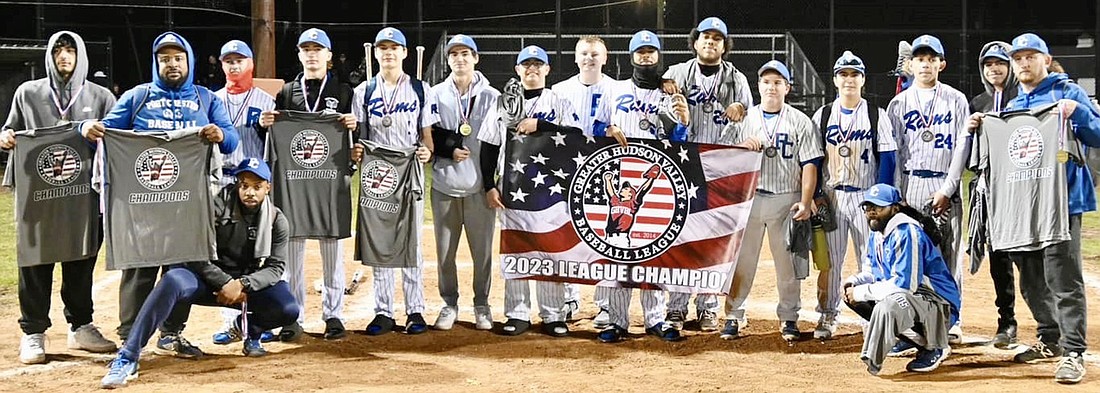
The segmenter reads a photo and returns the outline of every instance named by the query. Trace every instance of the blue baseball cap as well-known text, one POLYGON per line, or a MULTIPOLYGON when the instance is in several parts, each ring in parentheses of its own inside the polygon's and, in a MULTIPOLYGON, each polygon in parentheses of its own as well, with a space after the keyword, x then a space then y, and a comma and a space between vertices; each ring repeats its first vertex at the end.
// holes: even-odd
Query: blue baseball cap
POLYGON ((383 42, 390 41, 407 48, 406 36, 400 30, 392 27, 386 27, 378 32, 375 38, 374 45, 377 45, 383 42))
POLYGON ((462 34, 457 34, 450 39, 446 45, 444 53, 449 54, 452 48, 456 46, 461 46, 468 47, 475 55, 478 51, 477 45, 472 38, 466 35, 462 34))
POLYGON ((1023 33, 1012 40, 1012 48, 1008 55, 1012 55, 1019 51, 1026 50, 1034 50, 1049 55, 1048 47, 1044 40, 1035 34, 1031 33, 1023 33))
POLYGON ((549 65, 549 59, 547 54, 544 49, 538 46, 532 45, 522 49, 517 56, 516 64, 518 65, 529 59, 537 59, 549 65))
POLYGON ((223 45, 221 48, 219 59, 223 59, 230 54, 237 54, 247 58, 253 58, 253 53, 250 48, 245 42, 238 40, 231 40, 223 45))
POLYGON ((849 50, 845 50, 842 54, 836 61, 834 64, 833 71, 835 74, 844 69, 852 69, 866 76, 865 65, 861 58, 857 56, 849 50))
POLYGON ((912 52, 915 53, 918 49, 925 48, 929 48, 942 57, 945 55, 944 47, 941 42, 937 37, 930 35, 922 35, 915 39, 912 44, 912 52))
POLYGON ((777 60, 771 60, 763 65, 758 72, 758 76, 762 76, 767 71, 775 71, 779 73, 782 77, 790 83, 792 81, 790 72, 788 68, 781 62, 777 60))
POLYGON ((696 29, 698 31, 701 33, 710 30, 714 30, 720 32, 724 36, 728 36, 728 31, 726 23, 717 17, 708 17, 700 22, 696 29))
POLYGON ((242 173, 246 172, 250 172, 266 181, 271 181, 272 175, 269 166, 262 160, 258 158, 250 157, 242 160, 239 164, 233 171, 233 176, 238 176, 242 173))
POLYGON ((641 30, 633 35, 629 44, 629 49, 632 53, 642 47, 651 47, 659 51, 661 50, 661 44, 658 36, 652 32, 647 30, 641 30))
POLYGON ((898 189, 886 184, 880 183, 872 186, 866 191, 864 201, 862 204, 873 204, 882 207, 890 206, 901 202, 902 198, 898 189))
POLYGON ((990 45, 986 51, 982 55, 982 62, 989 58, 996 58, 1008 62, 1010 61, 1010 57, 1005 51, 1001 44, 992 43, 994 45, 990 45))
POLYGON ((299 37, 297 44, 299 47, 306 43, 314 43, 331 50, 331 42, 326 32, 317 28, 311 28, 304 31, 299 37))

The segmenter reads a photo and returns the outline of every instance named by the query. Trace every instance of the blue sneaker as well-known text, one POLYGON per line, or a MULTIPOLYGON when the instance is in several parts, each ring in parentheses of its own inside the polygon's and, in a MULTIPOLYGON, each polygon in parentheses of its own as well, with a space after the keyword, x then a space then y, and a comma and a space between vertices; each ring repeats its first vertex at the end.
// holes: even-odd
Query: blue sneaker
POLYGON ((180 335, 175 333, 162 333, 154 349, 154 353, 159 355, 172 356, 185 359, 198 359, 204 356, 203 352, 180 335))
POLYGON ((261 346, 261 340, 255 339, 245 339, 242 352, 246 357, 262 357, 267 355, 269 353, 261 346))
POLYGON ((278 336, 275 335, 273 331, 269 330, 268 330, 261 333, 260 340, 261 343, 266 343, 276 341, 278 340, 278 336))
POLYGON ((138 362, 127 359, 119 355, 108 365, 109 371, 101 380, 101 387, 105 389, 112 389, 125 386, 129 380, 137 379, 139 366, 138 362))
POLYGON ((918 347, 904 340, 899 340, 892 348, 887 354, 888 357, 907 357, 915 355, 918 351, 918 347))
POLYGON ((598 333, 597 338, 600 342, 607 343, 613 343, 617 342, 622 341, 627 334, 626 330, 614 325, 610 325, 603 330, 598 333))
POLYGON ((239 330, 235 327, 216 333, 212 337, 212 343, 219 345, 226 345, 241 340, 241 334, 239 330))
POLYGON ((658 337, 665 341, 673 342, 681 339, 680 331, 668 323, 661 323, 646 329, 647 333, 658 337))
POLYGON ((739 324, 738 320, 734 319, 727 319, 723 328, 720 333, 720 338, 724 340, 731 340, 735 339, 739 337, 739 324))
POLYGON ((930 372, 938 368, 943 361, 948 357, 951 352, 951 348, 949 346, 942 349, 924 350, 920 350, 917 354, 916 358, 907 364, 906 369, 911 372, 930 372))

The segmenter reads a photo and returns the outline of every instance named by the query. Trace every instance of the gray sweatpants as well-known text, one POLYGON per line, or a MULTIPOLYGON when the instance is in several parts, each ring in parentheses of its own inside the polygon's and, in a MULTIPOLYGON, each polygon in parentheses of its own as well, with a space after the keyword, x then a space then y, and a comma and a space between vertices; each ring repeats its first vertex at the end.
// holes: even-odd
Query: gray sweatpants
POLYGON ((902 337, 921 347, 928 349, 939 349, 948 347, 948 333, 950 318, 950 305, 940 298, 930 295, 899 292, 890 295, 880 302, 868 302, 846 303, 852 310, 869 322, 864 329, 864 341, 860 357, 868 366, 868 370, 875 374, 880 371, 887 354, 898 341, 902 337))
POLYGON ((745 305, 755 278, 765 231, 768 235, 769 245, 774 263, 779 300, 776 309, 778 318, 782 321, 797 321, 801 303, 801 281, 795 278, 790 252, 786 250, 786 235, 791 215, 789 208, 799 200, 799 193, 775 194, 766 194, 756 193, 744 232, 741 248, 734 270, 731 287, 725 303, 725 314, 727 319, 745 320, 745 305))
POLYGON ((477 192, 465 197, 454 197, 432 189, 431 203, 438 261, 438 281, 440 296, 447 305, 458 310, 459 290, 456 257, 462 232, 465 227, 467 243, 470 249, 473 267, 473 305, 489 307, 488 298, 491 284, 492 268, 492 247, 496 217, 495 211, 487 206, 485 193, 477 192))

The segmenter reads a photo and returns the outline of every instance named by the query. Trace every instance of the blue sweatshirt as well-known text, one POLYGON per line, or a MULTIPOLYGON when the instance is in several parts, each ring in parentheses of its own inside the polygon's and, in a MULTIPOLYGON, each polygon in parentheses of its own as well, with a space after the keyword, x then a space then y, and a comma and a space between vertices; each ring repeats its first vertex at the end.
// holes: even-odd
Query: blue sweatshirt
MULTIPOLYGON (((1065 73, 1051 73, 1030 92, 1025 92, 1020 85, 1017 96, 1006 105, 1006 110, 1027 109, 1052 103, 1064 98, 1076 101, 1078 103, 1070 118, 1076 137, 1085 145, 1091 147, 1100 147, 1100 115, 1083 89, 1071 81, 1065 73)), ((1067 181, 1069 192, 1069 214, 1074 215, 1096 210, 1096 200, 1093 181, 1087 168, 1071 160, 1066 163, 1067 181)))
POLYGON ((195 69, 194 53, 189 43, 182 37, 173 32, 166 32, 157 37, 153 44, 154 51, 152 66, 153 81, 139 85, 125 92, 110 111, 101 121, 106 128, 121 129, 132 129, 136 131, 168 131, 214 124, 221 128, 224 138, 219 144, 219 150, 224 154, 229 154, 237 148, 239 138, 224 103, 205 87, 194 85, 193 80, 195 69), (161 79, 155 51, 158 44, 166 40, 175 40, 186 50, 189 67, 185 80, 179 87, 173 87, 161 79))

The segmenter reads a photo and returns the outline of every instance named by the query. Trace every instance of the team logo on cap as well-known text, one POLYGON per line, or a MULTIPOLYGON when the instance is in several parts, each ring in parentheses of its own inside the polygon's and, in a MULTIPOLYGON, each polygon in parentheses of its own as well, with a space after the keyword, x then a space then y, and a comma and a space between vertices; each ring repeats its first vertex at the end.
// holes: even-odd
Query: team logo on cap
POLYGON ((316 31, 311 31, 310 35, 309 36, 310 39, 317 39, 318 37, 318 32, 316 31))
POLYGON ((392 38, 394 37, 394 33, 393 30, 387 30, 384 35, 385 35, 386 38, 392 38))
POLYGON ((235 43, 230 43, 228 48, 230 51, 234 51, 238 50, 238 46, 237 43, 233 42, 235 43))
POLYGON ((570 184, 569 208, 574 228, 579 238, 601 255, 617 262, 638 263, 657 257, 670 248, 678 237, 689 213, 687 183, 684 174, 673 160, 658 149, 642 144, 632 144, 627 147, 608 146, 593 153, 578 167, 577 174, 570 184))
POLYGON ((67 145, 59 144, 55 144, 47 147, 41 151, 36 160, 36 168, 42 180, 53 186, 64 186, 74 182, 82 170, 82 162, 81 158, 75 149, 67 145))
POLYGON ((153 191, 163 191, 173 186, 178 179, 179 175, 179 162, 176 156, 170 151, 164 148, 154 147, 146 150, 139 154, 135 162, 134 171, 136 177, 139 183, 144 187, 153 191))
POLYGON ((1023 46, 1027 44, 1027 37, 1022 36, 1018 38, 1015 43, 1016 46, 1023 46))
POLYGON ((329 143, 322 133, 315 130, 308 129, 299 132, 291 139, 291 155, 295 163, 303 168, 312 169, 316 168, 325 163, 329 156, 330 150, 329 143))
POLYGON ((178 43, 174 35, 169 34, 163 38, 162 43, 178 43))
POLYGON ((712 21, 712 27, 715 28, 721 28, 722 22, 716 19, 712 21))
POLYGON ((878 196, 880 192, 880 188, 876 187, 872 187, 869 192, 871 196, 878 196))
POLYGON ((383 160, 374 160, 367 163, 361 170, 361 190, 367 197, 377 199, 383 199, 393 195, 400 183, 399 173, 392 164, 383 160))
POLYGON ((926 36, 924 37, 922 37, 921 44, 928 45, 930 45, 930 38, 926 36))
POLYGON ((531 47, 533 48, 529 48, 528 53, 531 55, 537 55, 538 53, 538 52, 537 48, 531 47))
POLYGON ((1009 138, 1008 149, 1009 158, 1016 167, 1023 169, 1031 168, 1039 164, 1041 160, 1044 146, 1042 135, 1037 129, 1031 126, 1023 126, 1015 130, 1009 138))
POLYGON ((650 40, 650 36, 647 34, 649 33, 642 33, 640 37, 641 41, 645 42, 649 42, 650 40))
POLYGON ((259 168, 260 164, 259 160, 255 158, 249 158, 247 161, 246 165, 248 168, 255 169, 259 168))

